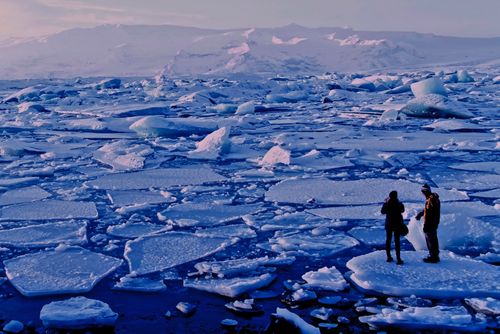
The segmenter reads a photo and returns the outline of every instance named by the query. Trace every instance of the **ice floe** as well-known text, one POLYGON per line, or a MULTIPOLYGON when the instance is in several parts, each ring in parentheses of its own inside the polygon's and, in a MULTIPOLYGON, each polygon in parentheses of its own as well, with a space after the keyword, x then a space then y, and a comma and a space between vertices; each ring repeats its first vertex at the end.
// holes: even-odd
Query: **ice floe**
POLYGON ((402 112, 409 116, 428 118, 460 118, 464 119, 471 118, 475 115, 469 111, 463 106, 456 102, 448 100, 446 97, 436 94, 430 94, 426 95, 420 96, 412 100, 410 100, 402 110, 402 112))
POLYGON ((70 329, 80 329, 107 326, 114 326, 119 314, 112 311, 108 304, 98 300, 90 299, 80 296, 64 300, 52 302, 43 306, 40 312, 40 318, 45 328, 70 329))
POLYGON ((218 294, 228 297, 234 298, 246 292, 268 286, 276 277, 276 275, 267 273, 259 276, 251 277, 242 277, 227 279, 190 279, 184 280, 183 286, 186 287, 218 294))
POLYGON ((448 94, 441 80, 437 77, 433 77, 411 84, 411 90, 415 97, 421 97, 430 94, 438 94, 443 96, 447 96, 448 94))
POLYGON ((61 243, 70 244, 84 244, 87 242, 86 227, 86 223, 69 221, 70 222, 59 222, 7 229, 0 230, 0 245, 12 247, 41 247, 54 246, 61 243))
POLYGON ((124 256, 128 262, 131 275, 136 276, 144 275, 149 273, 158 272, 195 260, 202 258, 221 250, 233 242, 227 238, 209 237, 200 237, 189 233, 177 232, 170 232, 162 234, 146 236, 126 242, 124 256))
POLYGON ((476 311, 488 315, 496 316, 500 315, 500 300, 489 297, 484 298, 466 298, 465 300, 466 304, 472 307, 476 311))
POLYGON ((96 179, 85 183, 90 187, 98 189, 121 190, 146 189, 153 188, 167 188, 173 186, 202 184, 210 182, 225 181, 224 177, 205 167, 191 168, 172 168, 168 169, 164 168, 127 173, 121 173, 101 176, 96 179))
POLYGON ((156 280, 148 278, 142 277, 135 277, 123 276, 113 287, 114 290, 134 291, 145 292, 153 292, 166 291, 167 287, 162 280, 156 280))
POLYGON ((112 143, 106 144, 94 152, 93 157, 96 160, 106 165, 110 166, 116 171, 138 170, 144 167, 146 156, 150 155, 154 152, 148 145, 131 145, 126 141, 117 141, 112 143))
POLYGON ((84 218, 85 219, 94 219, 98 217, 98 213, 94 202, 89 202, 64 201, 56 200, 46 200, 44 201, 40 201, 13 205, 0 209, 0 220, 12 220, 16 221, 21 220, 45 220, 68 219, 84 218))
POLYGON ((320 334, 319 328, 313 326, 305 321, 300 317, 296 314, 286 309, 277 307, 275 315, 278 319, 282 319, 294 325, 300 334, 320 334))
POLYGON ((259 162, 260 165, 265 166, 273 166, 278 164, 289 165, 291 161, 291 153, 288 151, 282 148, 278 145, 277 145, 268 150, 268 151, 264 156, 259 162))
POLYGON ((310 271, 302 275, 302 279, 304 279, 307 283, 308 288, 332 291, 341 291, 345 289, 349 286, 341 273, 337 269, 335 266, 329 267, 331 268, 325 267, 321 268, 316 271, 310 271))
POLYGON ((58 294, 79 293, 88 292, 103 278, 119 267, 123 262, 122 260, 90 251, 80 247, 74 246, 60 246, 54 250, 43 251, 36 253, 23 255, 4 261, 6 276, 15 288, 22 294, 29 297, 43 295, 58 294))
POLYGON ((200 159, 215 159, 221 155, 229 152, 231 146, 231 142, 229 138, 230 132, 230 127, 223 127, 206 136, 202 141, 196 143, 196 149, 189 152, 189 156, 200 159))
POLYGON ((109 226, 106 230, 107 234, 118 237, 127 238, 135 238, 143 236, 167 231, 170 229, 169 226, 153 224, 149 223, 137 222, 129 222, 122 224, 109 226))
POLYGON ((32 186, 16 189, 10 190, 0 195, 0 206, 31 202, 41 200, 47 198, 51 196, 48 192, 37 186, 32 186))
POLYGON ((400 296, 407 296, 414 295, 419 297, 440 299, 447 298, 482 297, 500 297, 500 272, 497 267, 469 258, 459 256, 449 252, 442 251, 440 255, 441 261, 437 264, 431 264, 421 261, 427 254, 423 251, 401 251, 401 257, 405 262, 403 266, 397 266, 392 263, 387 263, 385 251, 377 251, 356 257, 347 262, 347 267, 354 272, 349 278, 362 289, 387 295, 400 296))
POLYGON ((147 116, 140 119, 130 125, 130 130, 131 130, 142 136, 149 137, 176 137, 189 136, 193 134, 207 134, 215 130, 217 126, 214 122, 178 119, 171 119, 158 116, 147 116))

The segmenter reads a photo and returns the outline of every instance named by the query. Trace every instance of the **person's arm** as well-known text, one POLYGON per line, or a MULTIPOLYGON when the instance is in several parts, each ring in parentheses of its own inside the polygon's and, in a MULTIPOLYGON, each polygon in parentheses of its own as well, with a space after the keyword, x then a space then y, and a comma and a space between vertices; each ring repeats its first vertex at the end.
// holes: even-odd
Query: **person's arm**
POLYGON ((419 220, 423 217, 424 213, 424 211, 422 211, 418 213, 415 217, 418 221, 419 220))
POLYGON ((382 205, 381 212, 382 214, 386 214, 387 212, 387 202, 384 202, 383 207, 382 205))
POLYGON ((405 210, 404 204, 402 203, 400 203, 400 211, 402 214, 405 210))

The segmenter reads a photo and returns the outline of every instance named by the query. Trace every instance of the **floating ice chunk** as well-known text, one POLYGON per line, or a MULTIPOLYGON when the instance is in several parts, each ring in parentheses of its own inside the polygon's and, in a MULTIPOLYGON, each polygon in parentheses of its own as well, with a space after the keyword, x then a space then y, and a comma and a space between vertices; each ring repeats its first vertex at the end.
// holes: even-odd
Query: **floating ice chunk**
POLYGON ((155 280, 147 278, 141 277, 135 277, 123 276, 113 287, 114 290, 134 291, 145 292, 154 292, 165 291, 167 288, 163 281, 164 280, 155 280))
POLYGON ((86 185, 98 189, 132 190, 135 189, 162 188, 167 188, 172 186, 201 184, 209 182, 225 181, 224 177, 214 172, 210 169, 205 167, 199 167, 195 168, 187 167, 186 168, 158 169, 126 173, 112 174, 99 177, 95 180, 86 182, 86 185))
POLYGON ((186 302, 180 302, 176 305, 176 309, 185 315, 189 315, 193 314, 196 310, 196 305, 186 302))
POLYGON ((138 120, 132 124, 129 128, 140 135, 147 137, 174 137, 189 136, 195 134, 207 134, 216 130, 217 126, 215 123, 207 121, 193 120, 166 118, 158 116, 148 116, 138 120))
POLYGON ((307 283, 307 288, 314 288, 323 290, 336 291, 341 291, 345 289, 349 286, 345 280, 342 274, 337 270, 335 266, 329 268, 325 266, 326 267, 321 268, 316 271, 310 271, 302 275, 302 279, 304 279, 307 283))
POLYGON ((240 115, 244 115, 253 114, 255 111, 255 105, 253 101, 248 101, 250 102, 246 102, 238 106, 237 110, 236 110, 235 114, 240 115))
MULTIPOLYGON (((266 193, 265 197, 267 201, 283 203, 289 203, 304 204, 314 198, 315 203, 322 204, 352 205, 361 204, 380 203, 387 195, 387 189, 398 189, 399 198, 403 201, 422 201, 422 196, 420 189, 421 185, 405 180, 383 179, 368 179, 349 181, 334 181, 324 178, 313 178, 309 179, 289 179, 272 186, 266 193)), ((435 192, 439 193, 441 201, 462 200, 469 198, 463 193, 456 191, 441 189, 435 189, 435 192)))
POLYGON ((132 223, 127 223, 116 225, 110 226, 106 229, 107 234, 118 237, 127 238, 135 238, 147 235, 168 231, 170 228, 169 226, 159 225, 147 223, 137 222, 132 223))
POLYGON ((20 113, 27 112, 35 113, 39 113, 46 112, 44 113, 51 112, 44 107, 42 105, 31 102, 23 102, 18 105, 18 110, 20 113))
POLYGON ((281 319, 285 320, 289 322, 295 326, 300 334, 320 334, 319 328, 313 326, 306 322, 296 314, 291 312, 286 309, 277 307, 276 312, 276 316, 281 319))
POLYGON ((6 333, 19 333, 23 332, 24 328, 24 324, 19 321, 15 320, 11 320, 3 326, 3 331, 6 333))
POLYGON ((457 82, 463 83, 474 82, 474 78, 465 70, 458 70, 456 74, 457 80, 457 82))
POLYGON ((230 127, 223 127, 206 136, 202 141, 196 143, 196 149, 189 152, 189 156, 200 159, 215 159, 221 155, 229 152, 231 146, 231 142, 229 138, 230 132, 230 127))
POLYGON ((347 267, 354 272, 350 277, 352 281, 362 289, 395 296, 407 296, 414 295, 418 297, 439 299, 444 298, 455 298, 488 296, 498 298, 500 294, 500 272, 496 267, 483 262, 459 256, 449 252, 440 252, 441 263, 437 264, 429 264, 421 261, 427 254, 422 251, 411 252, 402 250, 401 257, 405 262, 404 266, 396 266, 392 263, 387 263, 385 251, 376 251, 371 253, 356 257, 347 262, 347 267))
POLYGON ((291 161, 291 156, 290 152, 282 148, 278 145, 277 145, 269 149, 269 150, 259 162, 260 165, 265 166, 273 166, 279 164, 289 165, 291 161))
MULTIPOLYGON (((386 233, 384 226, 376 226, 374 227, 355 227, 348 231, 348 233, 358 240, 362 242, 367 245, 374 246, 378 246, 385 245, 386 233)), ((378 219, 382 220, 382 216, 378 219)))
POLYGON ((31 186, 29 187, 21 188, 8 191, 0 195, 0 206, 16 204, 30 202, 41 200, 47 198, 51 196, 48 192, 37 186, 31 186))
POLYGON ((143 169, 145 157, 152 154, 153 150, 147 145, 130 145, 129 141, 121 140, 112 143, 106 144, 93 153, 93 158, 98 161, 113 168, 113 170, 120 171, 143 169))
POLYGON ((110 89, 116 89, 120 88, 121 84, 121 80, 117 78, 113 78, 109 79, 105 79, 101 81, 94 85, 94 88, 97 90, 110 89))
POLYGON ((15 247, 44 247, 57 245, 61 243, 70 244, 84 244, 87 242, 86 231, 86 223, 82 222, 71 222, 62 222, 52 223, 9 229, 0 230, 0 245, 15 247))
POLYGON ((484 298, 471 298, 465 299, 466 304, 472 307, 476 311, 488 315, 496 316, 500 315, 500 300, 489 297, 484 298))
POLYGON ((64 300, 52 302, 43 306, 40 313, 40 318, 45 328, 72 329, 80 329, 107 326, 114 326, 115 322, 118 318, 118 314, 112 311, 108 304, 100 301, 86 298, 87 297, 79 296, 64 300))
POLYGON ((429 95, 420 96, 409 101, 401 111, 409 116, 427 118, 459 118, 463 119, 472 118, 474 115, 457 102, 450 101, 445 97, 435 94, 427 94, 429 95))
POLYGON ((183 286, 186 287, 218 294, 233 298, 249 291, 258 289, 269 285, 276 277, 276 275, 267 273, 262 275, 254 277, 243 277, 228 279, 190 279, 184 280, 183 286))
POLYGON ((195 267, 200 274, 214 274, 221 278, 234 276, 249 272, 255 271, 261 267, 278 266, 283 266, 292 264, 295 260, 295 257, 285 256, 270 258, 266 256, 252 259, 244 258, 231 260, 208 262, 200 262, 195 265, 195 267))
MULTIPOLYGON (((473 218, 461 212, 450 214, 442 214, 439 226, 438 233, 440 248, 452 250, 474 247, 480 250, 488 250, 494 247, 496 241, 500 239, 500 228, 490 223, 473 218)), ((425 250, 426 246, 422 222, 415 219, 411 219, 408 227, 410 231, 407 236, 407 238, 417 250, 425 250)))
POLYGON ((387 327, 400 329, 401 331, 430 330, 437 331, 441 330, 452 331, 483 332, 486 328, 486 322, 483 320, 475 320, 463 306, 436 306, 434 307, 412 307, 406 308, 401 311, 388 308, 384 308, 381 312, 375 315, 363 316, 359 317, 360 321, 378 329, 387 327))
POLYGON ((222 237, 231 238, 236 237, 242 239, 253 238, 257 237, 256 232, 244 224, 240 224, 236 225, 231 225, 216 227, 197 230, 194 234, 198 236, 217 237, 222 237))
POLYGON ((295 103, 303 100, 307 100, 307 93, 303 91, 291 91, 291 92, 279 94, 270 94, 266 95, 266 101, 272 103, 295 103))
POLYGON ((264 249, 281 253, 289 253, 307 256, 330 256, 336 253, 341 252, 356 246, 360 244, 357 240, 342 233, 334 234, 325 236, 321 235, 318 236, 298 233, 282 236, 276 236, 269 239, 269 243, 259 244, 257 246, 264 249))
POLYGON ((158 272, 207 256, 221 250, 232 242, 226 238, 206 237, 199 237, 189 233, 173 232, 163 234, 146 236, 132 241, 128 241, 125 246, 124 257, 128 262, 131 275, 136 276, 144 275, 149 273, 158 272))
POLYGON ((494 161, 490 161, 492 162, 479 162, 465 163, 452 165, 448 166, 453 169, 471 171, 478 171, 492 173, 500 174, 500 162, 494 161))
POLYGON ((78 202, 70 201, 46 200, 36 202, 12 205, 12 206, 2 208, 0 211, 0 220, 42 220, 65 219, 74 219, 79 218, 94 219, 98 217, 98 213, 94 202, 78 202))
POLYGON ((256 204, 246 205, 230 205, 210 203, 181 203, 183 204, 173 205, 166 210, 161 212, 163 219, 173 219, 177 225, 184 226, 188 225, 207 226, 211 226, 238 219, 246 215, 255 213, 261 210, 261 206, 256 204), (189 219, 190 223, 186 221, 183 222, 183 219, 189 219))
POLYGON ((132 191, 108 191, 108 197, 114 206, 119 207, 124 207, 133 205, 150 204, 159 204, 170 203, 175 201, 175 197, 172 197, 171 193, 165 192, 139 191, 130 190, 132 191))
POLYGON ((90 291, 100 280, 109 274, 121 265, 123 261, 119 259, 92 252, 77 246, 60 246, 54 250, 23 255, 15 258, 4 261, 6 276, 15 288, 22 294, 29 297, 42 295, 76 293, 82 293, 90 291))
POLYGON ((427 79, 411 84, 411 91, 413 92, 414 96, 418 98, 430 94, 438 94, 444 96, 448 95, 445 87, 440 79, 436 77, 431 78, 427 79))

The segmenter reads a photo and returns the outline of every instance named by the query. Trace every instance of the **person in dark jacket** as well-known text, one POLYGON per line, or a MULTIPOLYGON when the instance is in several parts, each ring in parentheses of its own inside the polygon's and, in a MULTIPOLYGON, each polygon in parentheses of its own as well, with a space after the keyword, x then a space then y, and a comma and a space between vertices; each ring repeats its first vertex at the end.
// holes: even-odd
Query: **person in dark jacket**
POLYGON ((387 262, 392 262, 393 260, 391 253, 391 241, 393 233, 394 235, 394 240, 397 259, 397 264, 401 265, 404 263, 401 258, 400 253, 400 236, 398 226, 399 224, 403 224, 403 219, 402 214, 405 209, 403 204, 398 200, 398 196, 397 191, 391 191, 388 198, 385 201, 382 207, 381 213, 386 215, 385 225, 386 235, 386 246, 387 262))
POLYGON ((439 254, 439 245, 437 231, 440 220, 440 204, 439 195, 436 193, 432 193, 430 186, 424 183, 421 190, 426 199, 424 210, 417 214, 416 219, 420 220, 423 215, 424 219, 424 224, 423 229, 425 236, 427 247, 430 255, 422 260, 425 262, 430 263, 437 263, 440 261, 439 254))

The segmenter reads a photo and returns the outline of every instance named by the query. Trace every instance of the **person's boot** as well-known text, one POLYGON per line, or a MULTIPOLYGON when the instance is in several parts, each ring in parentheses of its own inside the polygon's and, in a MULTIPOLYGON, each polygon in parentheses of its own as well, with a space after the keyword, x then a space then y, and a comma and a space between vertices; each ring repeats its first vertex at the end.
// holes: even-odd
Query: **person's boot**
POLYGON ((400 258, 398 258, 396 263, 398 264, 396 265, 403 265, 404 263, 404 261, 400 258))
POLYGON ((435 257, 429 256, 423 259, 423 261, 427 263, 436 263, 440 262, 440 261, 439 257, 435 257))
POLYGON ((388 255, 386 261, 387 262, 393 262, 393 259, 391 255, 388 255))

